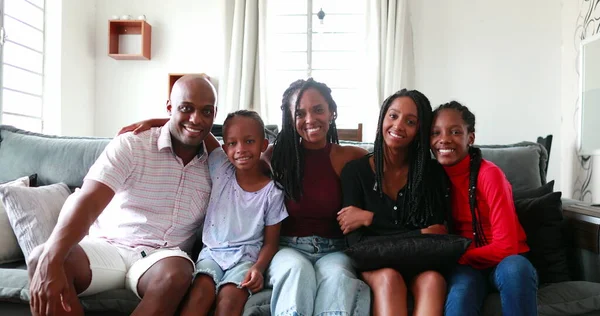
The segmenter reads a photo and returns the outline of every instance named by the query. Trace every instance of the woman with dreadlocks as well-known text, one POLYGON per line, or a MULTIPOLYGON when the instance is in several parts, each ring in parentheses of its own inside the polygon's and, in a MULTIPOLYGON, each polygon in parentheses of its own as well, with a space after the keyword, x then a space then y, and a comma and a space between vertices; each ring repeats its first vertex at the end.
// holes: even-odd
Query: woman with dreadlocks
MULTIPOLYGON (((339 212, 339 223, 350 245, 367 240, 372 236, 391 235, 400 235, 408 237, 417 234, 447 234, 446 228, 443 224, 449 206, 445 196, 445 183, 443 170, 431 157, 429 143, 432 115, 432 111, 429 100, 419 91, 402 89, 385 100, 380 110, 378 126, 374 148, 374 152, 347 164, 342 172, 342 184, 345 207, 339 212)), ((446 284, 443 276, 437 271, 427 271, 414 275, 403 275, 401 271, 390 268, 385 268, 377 270, 362 272, 362 277, 370 286, 374 294, 373 315, 407 315, 407 293, 409 288, 415 300, 413 315, 442 315, 446 292, 446 284)))
POLYGON ((349 257, 341 251, 345 248, 345 240, 336 220, 337 214, 342 205, 340 174, 342 169, 347 162, 365 155, 366 151, 357 147, 339 145, 336 126, 337 106, 331 95, 331 90, 324 84, 311 79, 294 81, 283 94, 282 105, 282 128, 272 147, 271 164, 274 178, 281 186, 287 197, 285 202, 289 216, 282 224, 279 250, 271 262, 265 279, 273 286, 271 315, 369 315, 370 293, 368 286, 356 276, 349 257))
POLYGON ((434 112, 434 120, 431 136, 431 147, 434 154, 449 176, 451 185, 452 215, 455 233, 474 240, 459 261, 459 265, 448 276, 449 291, 445 308, 446 315, 479 315, 489 288, 499 290, 503 315, 537 315, 537 275, 535 269, 526 257, 519 254, 525 254, 529 251, 524 231, 517 218, 512 195, 512 189, 503 172, 494 164, 482 158, 480 149, 473 146, 475 138, 475 116, 468 108, 455 101, 441 105, 434 112))

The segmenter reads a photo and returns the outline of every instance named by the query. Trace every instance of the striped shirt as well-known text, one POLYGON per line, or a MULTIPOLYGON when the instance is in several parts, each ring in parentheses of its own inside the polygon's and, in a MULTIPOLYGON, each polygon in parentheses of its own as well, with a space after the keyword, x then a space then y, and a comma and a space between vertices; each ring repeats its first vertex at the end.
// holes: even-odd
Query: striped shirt
POLYGON ((142 248, 180 247, 183 251, 190 251, 195 239, 195 232, 201 227, 206 213, 211 187, 211 181, 209 176, 206 149, 185 166, 180 158, 174 154, 168 124, 163 127, 154 128, 136 135, 129 133, 123 134, 112 140, 91 168, 85 178, 105 184, 115 192, 115 196, 89 230, 89 236, 103 238, 113 244, 127 247, 142 248))

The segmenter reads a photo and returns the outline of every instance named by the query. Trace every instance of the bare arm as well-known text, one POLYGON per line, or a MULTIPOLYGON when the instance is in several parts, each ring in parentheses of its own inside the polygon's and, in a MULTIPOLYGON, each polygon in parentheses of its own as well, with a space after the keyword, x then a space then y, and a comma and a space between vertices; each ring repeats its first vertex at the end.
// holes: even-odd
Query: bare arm
POLYGON ((273 144, 269 144, 269 145, 265 151, 266 152, 263 152, 261 156, 261 160, 268 164, 269 168, 271 164, 272 155, 273 155, 274 146, 273 144))
POLYGON ((332 164, 337 175, 340 176, 342 170, 347 163, 353 160, 359 159, 368 153, 366 150, 360 147, 352 146, 346 146, 334 145, 334 149, 331 156, 332 160, 332 164))
POLYGON ((270 144, 265 151, 265 152, 262 153, 261 158, 261 168, 265 174, 270 174, 271 170, 272 170, 271 165, 271 159, 273 154, 273 150, 274 148, 273 144, 270 144))
POLYGON ((34 273, 30 281, 30 306, 32 311, 41 316, 52 315, 56 310, 61 308, 56 306, 62 305, 62 309, 67 312, 71 311, 70 303, 61 299, 70 296, 70 288, 64 265, 65 260, 73 246, 83 239, 92 223, 99 215, 114 195, 113 191, 105 185, 95 181, 89 180, 84 182, 81 190, 69 197, 62 209, 57 224, 48 240, 44 245, 34 273))
POLYGON ((118 135, 128 132, 132 132, 135 134, 145 131, 153 127, 160 127, 165 125, 169 120, 169 118, 153 118, 155 119, 150 119, 134 123, 121 128, 117 134, 118 135))
POLYGON ((107 186, 99 182, 91 180, 86 180, 78 193, 63 206, 57 224, 45 245, 44 252, 50 261, 63 263, 65 259, 72 247, 82 240, 87 233, 89 228, 108 204, 114 195, 114 192, 107 186))
POLYGON ((368 154, 367 150, 363 148, 354 146, 344 146, 345 152, 348 158, 347 162, 358 159, 368 154))
POLYGON ((208 153, 209 155, 212 151, 221 146, 221 145, 214 135, 211 133, 209 133, 206 137, 204 141, 208 153))
POLYGON ((264 285, 264 273, 273 257, 278 250, 279 235, 281 223, 274 224, 276 225, 265 226, 264 235, 264 242, 259 254, 257 261, 248 271, 244 279, 241 284, 241 286, 247 288, 253 293, 260 291, 264 285))
POLYGON ((263 275, 273 257, 278 250, 279 244, 279 238, 281 225, 281 221, 280 223, 273 225, 269 226, 265 226, 264 235, 264 243, 259 254, 257 262, 254 265, 263 275))

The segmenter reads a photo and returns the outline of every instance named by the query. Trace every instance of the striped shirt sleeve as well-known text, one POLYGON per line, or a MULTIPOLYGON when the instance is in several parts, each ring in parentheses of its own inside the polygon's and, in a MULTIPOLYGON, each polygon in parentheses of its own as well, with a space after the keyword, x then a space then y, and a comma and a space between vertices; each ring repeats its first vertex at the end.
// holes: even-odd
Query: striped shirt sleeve
POLYGON ((85 180, 93 180, 101 183, 107 186, 116 193, 122 186, 130 175, 133 168, 134 161, 133 156, 133 145, 130 140, 133 136, 128 133, 116 137, 110 142, 87 173, 85 180))

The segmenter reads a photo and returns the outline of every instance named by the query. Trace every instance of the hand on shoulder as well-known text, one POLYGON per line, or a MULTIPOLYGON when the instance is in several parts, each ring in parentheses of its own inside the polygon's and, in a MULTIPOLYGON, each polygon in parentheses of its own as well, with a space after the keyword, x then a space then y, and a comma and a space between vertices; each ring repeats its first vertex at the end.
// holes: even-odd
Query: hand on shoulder
POLYGON ((159 118, 155 119, 150 119, 134 123, 126 126, 122 128, 118 131, 117 136, 128 132, 133 132, 134 135, 144 131, 148 130, 153 127, 159 127, 164 125, 170 120, 167 118, 159 118))

